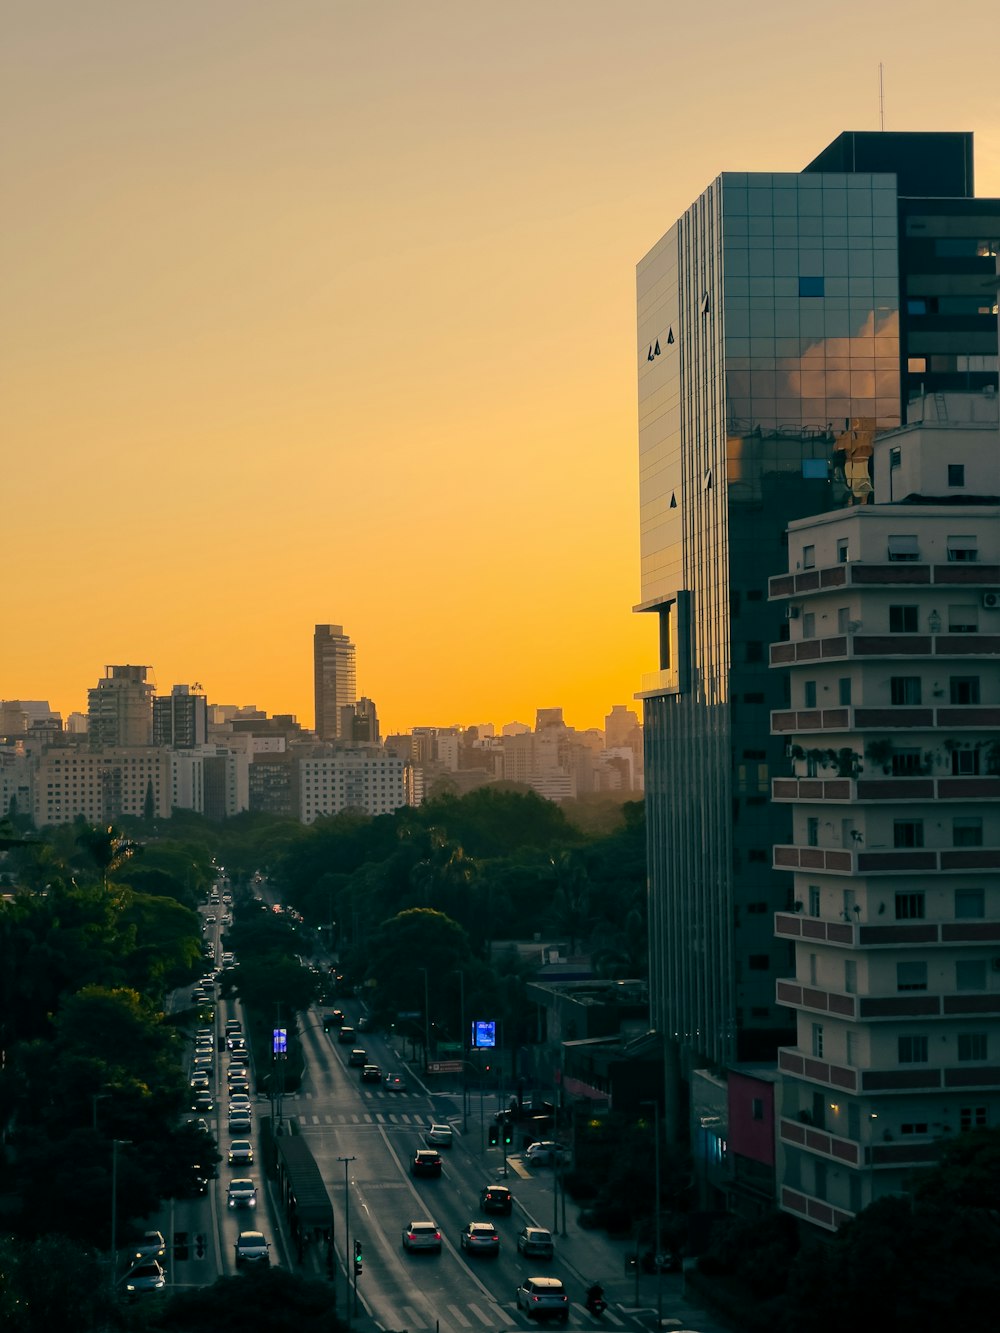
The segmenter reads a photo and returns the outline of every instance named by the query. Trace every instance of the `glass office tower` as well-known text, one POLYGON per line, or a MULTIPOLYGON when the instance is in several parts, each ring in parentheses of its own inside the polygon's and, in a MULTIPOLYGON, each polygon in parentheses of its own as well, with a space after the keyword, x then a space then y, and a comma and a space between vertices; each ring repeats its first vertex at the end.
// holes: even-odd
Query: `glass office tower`
POLYGON ((685 1064, 769 1058, 794 1028, 789 1015, 774 1004, 776 977, 789 972, 788 950, 772 936, 774 911, 786 906, 786 877, 771 870, 771 846, 788 836, 788 814, 769 803, 770 778, 783 760, 783 745, 769 736, 769 711, 783 706, 785 683, 767 671, 767 644, 787 628, 767 602, 767 577, 786 568, 786 526, 789 520, 869 498, 868 462, 873 432, 900 424, 900 368, 896 176, 888 173, 819 172, 799 174, 722 174, 637 266, 642 600, 638 608, 659 618, 660 669, 644 680, 653 1024, 668 1040, 668 1068, 683 1076, 685 1064))

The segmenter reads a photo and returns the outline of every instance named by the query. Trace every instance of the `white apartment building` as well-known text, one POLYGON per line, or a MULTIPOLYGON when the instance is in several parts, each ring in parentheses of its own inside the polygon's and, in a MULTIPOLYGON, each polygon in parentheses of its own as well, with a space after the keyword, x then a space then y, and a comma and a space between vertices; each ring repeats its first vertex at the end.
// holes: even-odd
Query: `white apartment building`
POLYGON ((222 746, 205 745, 196 748, 171 751, 171 805, 176 808, 191 810, 216 819, 233 816, 249 808, 249 756, 246 751, 222 746))
POLYGON ((38 753, 35 777, 33 819, 37 827, 67 823, 81 815, 88 823, 105 823, 124 815, 142 818, 145 811, 147 794, 152 793, 153 813, 158 818, 169 817, 171 794, 171 752, 163 748, 149 746, 137 747, 111 747, 95 750, 64 747, 47 748, 38 753))
POLYGON ((894 502, 842 509, 789 524, 789 574, 770 578, 770 600, 785 603, 789 636, 770 647, 771 666, 788 669, 789 706, 772 714, 772 732, 785 738, 790 775, 773 779, 772 799, 791 807, 793 842, 774 847, 773 866, 792 875, 789 908, 775 915, 775 935, 794 944, 794 974, 776 981, 776 1002, 796 1013, 796 1044, 779 1049, 778 1193, 781 1209, 832 1231, 878 1196, 901 1190, 912 1170, 935 1159, 939 1139, 976 1126, 1000 1126, 1000 506, 1000 452, 995 401, 959 426, 941 398, 936 418, 882 436, 874 446, 875 495, 894 502))
POLYGON ((392 812, 408 803, 405 765, 398 756, 380 747, 359 749, 339 749, 329 754, 299 759, 298 764, 298 819, 309 825, 318 818, 349 809, 362 811, 371 816, 392 812))

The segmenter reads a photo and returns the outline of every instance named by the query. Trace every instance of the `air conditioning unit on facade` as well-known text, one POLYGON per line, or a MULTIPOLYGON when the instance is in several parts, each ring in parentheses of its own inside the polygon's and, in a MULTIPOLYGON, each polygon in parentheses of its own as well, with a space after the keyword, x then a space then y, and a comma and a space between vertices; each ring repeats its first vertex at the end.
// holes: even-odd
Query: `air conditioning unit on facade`
POLYGON ((1000 609, 1000 591, 988 591, 983 593, 982 598, 982 606, 986 609, 1000 609))
POLYGON ((791 620, 799 618, 801 608, 797 605, 790 605, 786 605, 785 612, 786 619, 791 620))

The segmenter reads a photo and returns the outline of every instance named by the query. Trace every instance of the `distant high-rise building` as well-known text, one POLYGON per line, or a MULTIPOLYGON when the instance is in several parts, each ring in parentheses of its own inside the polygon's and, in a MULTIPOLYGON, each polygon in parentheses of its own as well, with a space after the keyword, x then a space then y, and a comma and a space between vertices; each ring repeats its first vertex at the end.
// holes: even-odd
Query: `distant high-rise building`
POLYGON ((349 743, 371 742, 378 743, 380 739, 377 713, 374 701, 363 696, 356 704, 344 706, 341 712, 341 738, 349 743))
POLYGON ((105 667, 105 676, 88 693, 88 735, 91 748, 151 745, 152 740, 152 703, 154 684, 148 677, 149 667, 129 665, 113 665, 105 667))
POLYGON ((153 700, 153 744, 177 748, 193 748, 204 744, 207 736, 207 704, 205 694, 198 692, 199 686, 174 685, 169 696, 156 696, 153 700))
POLYGON ((343 735, 343 723, 341 710, 356 703, 356 647, 345 634, 341 625, 315 625, 314 647, 315 730, 319 739, 329 741, 341 739, 343 735))

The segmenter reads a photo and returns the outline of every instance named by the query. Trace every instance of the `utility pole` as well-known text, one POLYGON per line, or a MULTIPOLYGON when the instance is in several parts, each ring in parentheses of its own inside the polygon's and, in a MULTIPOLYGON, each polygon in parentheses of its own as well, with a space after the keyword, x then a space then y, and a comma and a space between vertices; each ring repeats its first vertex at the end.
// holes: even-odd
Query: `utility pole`
POLYGON ((357 1270, 352 1260, 350 1236, 350 1206, 348 1169, 349 1163, 357 1159, 353 1155, 337 1157, 344 1165, 345 1209, 344 1265, 346 1288, 345 1309, 344 1314, 345 1322, 349 1323, 350 1317, 351 1291, 351 1271, 354 1266, 354 1312, 357 1313, 357 1270))

